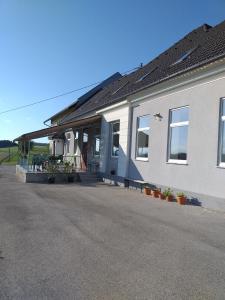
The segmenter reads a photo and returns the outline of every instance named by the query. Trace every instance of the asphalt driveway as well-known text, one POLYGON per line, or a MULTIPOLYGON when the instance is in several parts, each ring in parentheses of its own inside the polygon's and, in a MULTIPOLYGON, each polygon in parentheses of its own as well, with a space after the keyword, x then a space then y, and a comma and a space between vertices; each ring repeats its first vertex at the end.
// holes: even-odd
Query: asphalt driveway
POLYGON ((78 184, 60 185, 24 184, 16 181, 12 169, 0 167, 0 299, 138 299, 225 299, 225 214, 189 206, 181 207, 174 203, 151 199, 137 192, 100 184, 96 186, 83 186, 78 184))

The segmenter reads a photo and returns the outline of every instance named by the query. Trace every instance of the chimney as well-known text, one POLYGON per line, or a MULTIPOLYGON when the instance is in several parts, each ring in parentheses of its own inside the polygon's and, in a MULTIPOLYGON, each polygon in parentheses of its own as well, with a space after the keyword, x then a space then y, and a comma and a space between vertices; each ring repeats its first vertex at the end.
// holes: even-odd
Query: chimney
POLYGON ((204 24, 203 26, 203 30, 204 32, 208 32, 209 29, 213 27, 207 24, 204 24))

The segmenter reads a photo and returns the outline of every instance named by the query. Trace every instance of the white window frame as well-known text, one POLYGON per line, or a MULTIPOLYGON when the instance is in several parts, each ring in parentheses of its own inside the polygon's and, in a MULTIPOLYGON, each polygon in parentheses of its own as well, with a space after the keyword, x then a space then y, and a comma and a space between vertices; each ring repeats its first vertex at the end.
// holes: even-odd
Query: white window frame
POLYGON ((66 141, 66 154, 70 154, 70 143, 71 139, 69 137, 66 141))
MULTIPOLYGON (((93 156, 98 158, 99 156, 100 158, 101 143, 101 130, 99 127, 100 133, 96 134, 95 132, 94 135, 94 145, 93 152, 93 156), (96 147, 96 139, 99 138, 99 154, 97 154, 95 153, 96 147)), ((94 129, 96 132, 96 129, 98 129, 96 126, 94 129)))
POLYGON ((221 98, 220 101, 220 113, 219 136, 219 144, 218 159, 218 163, 219 167, 225 168, 225 162, 221 162, 222 148, 223 129, 223 122, 225 122, 225 115, 223 115, 223 104, 225 107, 225 98, 221 98))
POLYGON ((189 120, 187 121, 176 122, 172 123, 172 112, 176 110, 181 110, 179 109, 188 108, 189 110, 189 105, 188 105, 176 108, 174 108, 169 110, 169 131, 168 135, 169 135, 168 143, 167 160, 168 163, 175 164, 187 165, 187 160, 171 159, 170 160, 171 144, 172 132, 172 128, 180 127, 189 126, 189 120))
MULTIPOLYGON (((111 122, 111 148, 110 150, 112 159, 113 158, 117 158, 119 157, 119 153, 118 151, 118 156, 113 155, 113 150, 112 152, 113 148, 113 136, 117 134, 119 135, 119 141, 120 139, 120 130, 116 132, 113 132, 113 125, 119 123, 119 129, 120 127, 120 120, 115 121, 111 122)), ((118 150, 119 152, 119 149, 118 150)))
POLYGON ((74 151, 74 156, 78 156, 79 150, 78 152, 79 148, 79 139, 80 133, 77 129, 74 133, 74 150, 75 148, 76 146, 76 152, 74 151))
MULTIPOLYGON (((142 117, 149 116, 150 118, 150 115, 141 115, 143 116, 138 116, 136 120, 136 128, 137 126, 136 133, 136 141, 135 154, 135 158, 136 160, 145 161, 149 161, 149 157, 141 157, 137 156, 138 138, 138 132, 146 131, 150 131, 150 125, 149 123, 149 127, 144 127, 140 128, 138 127, 139 125, 139 119, 142 117)), ((148 149, 149 147, 149 140, 148 142, 148 149)), ((149 153, 148 154, 149 156, 149 153)))

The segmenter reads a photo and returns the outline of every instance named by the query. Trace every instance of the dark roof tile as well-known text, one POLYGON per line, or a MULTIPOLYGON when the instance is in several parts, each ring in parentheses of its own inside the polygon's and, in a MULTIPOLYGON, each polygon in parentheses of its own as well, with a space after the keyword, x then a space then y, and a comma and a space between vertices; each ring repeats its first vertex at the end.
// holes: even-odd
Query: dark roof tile
POLYGON ((79 118, 85 114, 93 112, 106 106, 121 101, 125 97, 140 90, 148 87, 187 71, 208 63, 216 59, 220 56, 225 56, 225 21, 214 27, 205 24, 201 26, 189 33, 182 39, 144 66, 126 76, 114 81, 105 87, 97 94, 92 97, 85 103, 75 111, 64 119, 63 122, 67 122, 73 119, 79 118), (192 50, 194 49, 185 59, 178 62, 182 55, 192 50), (150 74, 141 80, 137 80, 139 79, 148 73, 150 74))

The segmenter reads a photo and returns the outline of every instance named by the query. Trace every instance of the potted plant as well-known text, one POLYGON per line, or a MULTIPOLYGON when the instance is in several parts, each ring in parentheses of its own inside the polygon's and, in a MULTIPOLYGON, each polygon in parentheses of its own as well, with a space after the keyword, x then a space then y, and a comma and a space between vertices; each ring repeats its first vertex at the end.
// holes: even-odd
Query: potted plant
POLYGON ((178 192, 176 195, 176 199, 178 204, 183 205, 187 204, 186 203, 186 199, 187 199, 185 194, 182 192, 178 192))
POLYGON ((55 164, 49 164, 47 167, 48 179, 48 183, 53 184, 51 183, 55 183, 55 180, 56 174, 58 171, 58 166, 55 164))
POLYGON ((158 195, 158 196, 161 200, 165 200, 165 196, 163 192, 160 191, 158 195))
POLYGON ((146 195, 151 195, 151 188, 149 186, 145 186, 144 189, 145 196, 146 195))
POLYGON ((164 193, 163 193, 167 201, 169 202, 173 201, 173 197, 174 199, 173 195, 172 190, 169 188, 165 190, 164 193))
POLYGON ((159 196, 160 191, 158 189, 154 189, 151 191, 151 195, 156 198, 159 196))
POLYGON ((72 173, 73 165, 68 161, 67 160, 64 164, 64 172, 68 174, 67 179, 67 180, 69 183, 74 182, 74 176, 70 173, 72 173))

